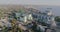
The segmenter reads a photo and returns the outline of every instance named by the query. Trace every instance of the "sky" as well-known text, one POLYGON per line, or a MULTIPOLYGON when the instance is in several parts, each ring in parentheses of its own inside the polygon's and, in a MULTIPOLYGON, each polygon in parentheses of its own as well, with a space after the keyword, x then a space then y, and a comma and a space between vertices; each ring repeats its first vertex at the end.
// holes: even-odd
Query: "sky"
MULTIPOLYGON (((55 8, 57 7, 54 8, 53 6, 54 9, 52 10, 54 11, 56 15, 60 15, 60 6, 60 0, 0 0, 0 5, 3 4, 8 5, 6 4, 11 4, 22 5, 48 5, 59 6, 59 7, 55 8)), ((43 8, 44 8, 44 7, 43 6, 43 8)), ((40 9, 40 8, 39 7, 39 9, 40 9)))
POLYGON ((18 4, 27 5, 25 4, 34 5, 59 5, 60 7, 60 0, 0 0, 0 4, 18 4))

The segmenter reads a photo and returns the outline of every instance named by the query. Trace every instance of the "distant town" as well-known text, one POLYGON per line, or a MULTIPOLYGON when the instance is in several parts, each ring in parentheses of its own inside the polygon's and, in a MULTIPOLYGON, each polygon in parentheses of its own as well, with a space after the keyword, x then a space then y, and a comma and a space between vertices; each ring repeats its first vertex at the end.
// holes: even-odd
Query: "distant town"
POLYGON ((23 6, 24 7, 20 6, 16 7, 17 6, 12 7, 14 6, 9 6, 3 7, 4 6, 0 7, 0 32, 59 32, 60 30, 59 31, 60 27, 59 24, 60 26, 60 16, 55 16, 51 10, 50 12, 51 8, 48 8, 44 11, 43 12, 37 9, 30 7, 27 8, 23 6), (6 9, 6 7, 7 7, 7 8, 6 9), (11 7, 13 8, 10 8, 11 7))

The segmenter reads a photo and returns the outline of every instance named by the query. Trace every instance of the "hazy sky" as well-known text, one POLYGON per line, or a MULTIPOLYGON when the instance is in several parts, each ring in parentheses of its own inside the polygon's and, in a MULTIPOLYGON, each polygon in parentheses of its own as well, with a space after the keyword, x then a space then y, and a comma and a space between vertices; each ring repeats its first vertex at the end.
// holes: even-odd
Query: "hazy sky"
POLYGON ((0 4, 27 4, 38 5, 59 5, 60 7, 60 0, 0 0, 0 4))

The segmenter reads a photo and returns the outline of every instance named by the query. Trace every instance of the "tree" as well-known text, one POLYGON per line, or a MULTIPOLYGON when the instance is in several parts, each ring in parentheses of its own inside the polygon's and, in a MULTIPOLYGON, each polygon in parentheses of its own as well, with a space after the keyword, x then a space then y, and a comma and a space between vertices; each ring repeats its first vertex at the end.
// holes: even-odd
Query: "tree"
POLYGON ((56 16, 55 19, 55 21, 60 22, 60 16, 56 16))
POLYGON ((12 30, 10 31, 15 32, 23 32, 23 30, 19 27, 16 19, 13 19, 11 25, 12 23, 12 30))
POLYGON ((20 13, 22 14, 26 12, 22 9, 20 9, 19 12, 20 13))

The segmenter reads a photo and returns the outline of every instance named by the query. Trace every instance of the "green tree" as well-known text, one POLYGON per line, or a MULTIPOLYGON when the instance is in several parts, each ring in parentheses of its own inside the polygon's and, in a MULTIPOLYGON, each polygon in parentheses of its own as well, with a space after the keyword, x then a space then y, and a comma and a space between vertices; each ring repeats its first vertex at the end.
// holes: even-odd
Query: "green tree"
POLYGON ((26 12, 22 9, 20 9, 19 12, 20 13, 22 14, 26 12))
POLYGON ((37 30, 37 23, 35 22, 33 22, 32 30, 35 32, 42 32, 39 30, 41 29, 37 30))
POLYGON ((55 19, 55 21, 60 22, 60 16, 56 16, 55 19))

